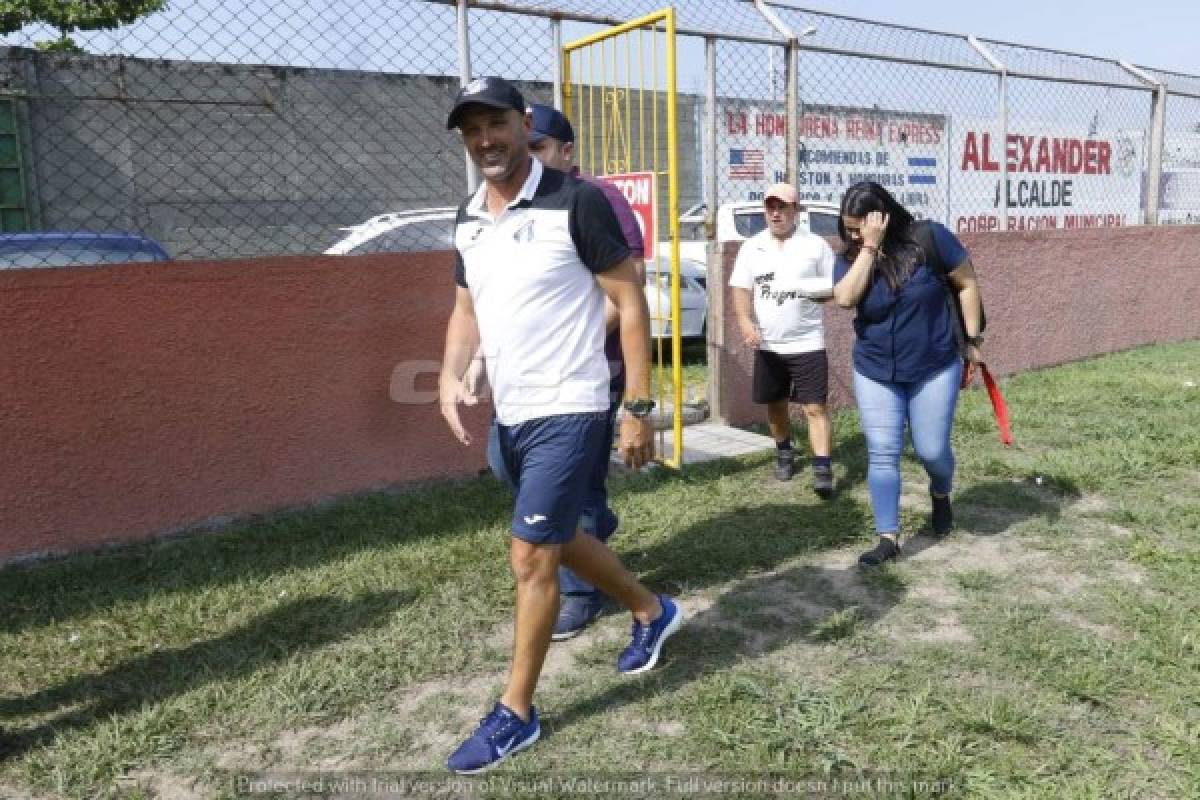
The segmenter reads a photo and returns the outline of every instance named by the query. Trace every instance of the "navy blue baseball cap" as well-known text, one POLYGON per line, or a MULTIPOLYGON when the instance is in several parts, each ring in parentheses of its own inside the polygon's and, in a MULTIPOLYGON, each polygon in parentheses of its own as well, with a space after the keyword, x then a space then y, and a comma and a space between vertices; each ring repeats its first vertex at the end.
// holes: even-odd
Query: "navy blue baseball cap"
POLYGON ((575 136, 571 123, 561 112, 551 106, 534 103, 529 108, 532 114, 532 128, 529 140, 530 144, 535 144, 547 137, 551 137, 561 142, 574 142, 575 136))
POLYGON ((470 105, 481 105, 504 110, 512 109, 522 113, 526 113, 526 103, 520 92, 510 82, 498 77, 481 77, 473 80, 463 86, 456 95, 452 108, 448 116, 446 126, 448 130, 458 127, 463 110, 470 105))

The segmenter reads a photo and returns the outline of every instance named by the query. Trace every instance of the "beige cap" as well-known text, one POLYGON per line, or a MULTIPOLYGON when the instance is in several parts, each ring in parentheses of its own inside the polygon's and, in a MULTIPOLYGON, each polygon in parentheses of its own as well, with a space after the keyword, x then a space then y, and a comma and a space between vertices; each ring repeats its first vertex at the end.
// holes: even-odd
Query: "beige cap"
POLYGON ((798 200, 798 195, 796 189, 788 183, 780 182, 771 185, 767 190, 764 196, 764 201, 769 198, 775 198, 789 204, 797 204, 798 200))

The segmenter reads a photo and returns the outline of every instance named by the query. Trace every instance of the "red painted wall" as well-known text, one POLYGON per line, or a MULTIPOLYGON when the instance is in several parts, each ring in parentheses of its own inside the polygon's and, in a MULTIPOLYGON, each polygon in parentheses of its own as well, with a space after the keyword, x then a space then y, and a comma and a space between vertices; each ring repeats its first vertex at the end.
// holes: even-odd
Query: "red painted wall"
MULTIPOLYGON (((426 403, 396 403, 389 390, 396 365, 422 362, 436 370, 453 295, 451 255, 433 254, 353 258, 314 257, 118 266, 112 268, 0 271, 0 562, 26 554, 69 551, 169 532, 221 517, 267 511, 390 484, 472 474, 484 465, 482 442, 489 411, 478 407, 467 416, 477 442, 466 449, 450 438, 433 399, 437 376, 427 373, 417 387, 430 389, 426 403)), ((1200 228, 1140 228, 964 236, 981 273, 989 319, 988 361, 1004 374, 1153 342, 1200 338, 1200 228)), ((732 423, 758 422, 762 412, 749 401, 749 354, 739 348, 731 310, 727 310, 724 368, 732 423)), ((829 307, 827 323, 835 399, 849 403, 850 313, 829 307)), ((725 252, 728 275, 736 249, 725 252)))
MULTIPOLYGON (((1141 227, 962 235, 980 277, 988 323, 984 357, 995 374, 1010 374, 1146 344, 1200 338, 1200 227, 1192 226, 1141 227)), ((730 296, 726 291, 725 340, 722 381, 728 403, 726 418, 736 426, 765 421, 765 411, 750 401, 751 353, 741 347, 730 296)), ((841 310, 830 302, 826 308, 826 331, 831 373, 831 401, 840 405, 853 405, 850 352, 853 343, 852 310, 841 310)), ((731 244, 723 252, 726 281, 731 272, 738 245, 731 244)))
MULTIPOLYGON (((217 517, 270 510, 388 484, 474 473, 484 464, 482 441, 489 412, 478 408, 469 416, 478 441, 466 449, 451 438, 433 400, 416 405, 392 402, 389 389, 394 367, 402 362, 425 361, 435 370, 440 359, 446 319, 453 303, 453 259, 448 253, 352 258, 316 257, 131 265, 108 268, 0 271, 0 562, 18 555, 66 551, 172 531, 217 517)), ((436 374, 428 374, 417 385, 436 391, 436 374)))

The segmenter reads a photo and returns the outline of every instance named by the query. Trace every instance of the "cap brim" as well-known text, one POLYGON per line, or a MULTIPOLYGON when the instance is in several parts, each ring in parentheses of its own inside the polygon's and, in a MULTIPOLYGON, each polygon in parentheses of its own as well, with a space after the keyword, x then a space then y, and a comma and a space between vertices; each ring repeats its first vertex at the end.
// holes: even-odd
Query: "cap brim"
POLYGON ((497 109, 510 110, 515 110, 508 103, 480 98, 471 98, 465 102, 461 102, 452 109, 447 119, 446 127, 449 131, 459 126, 459 119, 464 111, 471 106, 483 106, 497 109))

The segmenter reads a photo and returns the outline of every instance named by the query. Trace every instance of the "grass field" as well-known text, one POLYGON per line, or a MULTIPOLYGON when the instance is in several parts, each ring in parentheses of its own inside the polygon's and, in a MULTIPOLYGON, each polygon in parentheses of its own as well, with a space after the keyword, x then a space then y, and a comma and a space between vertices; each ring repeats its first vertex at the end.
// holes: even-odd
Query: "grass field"
MULTIPOLYGON (((678 595, 689 618, 655 671, 631 680, 616 675, 614 661, 628 634, 628 616, 612 613, 575 641, 553 645, 539 692, 544 741, 493 773, 500 782, 597 773, 631 776, 775 774, 874 780, 875 795, 1022 798, 1200 798, 1200 342, 1143 349, 1006 380, 1018 446, 1001 448, 981 391, 966 394, 956 425, 958 530, 942 542, 924 535, 929 504, 918 464, 905 462, 905 557, 893 566, 866 574, 854 566, 872 531, 861 436, 850 412, 837 418, 837 497, 825 504, 808 492, 806 474, 787 485, 770 480, 768 454, 701 466, 680 476, 659 472, 614 480, 614 503, 623 525, 613 544, 651 587, 678 595)), ((379 494, 240 524, 220 534, 135 547, 0 571, 0 797, 233 797, 250 774, 275 771, 435 770, 496 697, 505 681, 513 597, 506 559, 508 498, 495 481, 481 479, 399 495, 379 494)), ((538 785, 531 796, 582 796, 538 785)))

